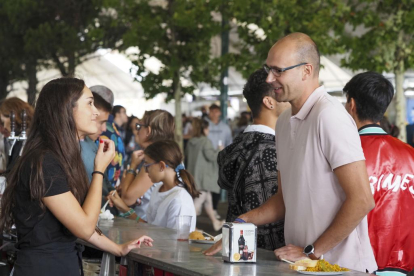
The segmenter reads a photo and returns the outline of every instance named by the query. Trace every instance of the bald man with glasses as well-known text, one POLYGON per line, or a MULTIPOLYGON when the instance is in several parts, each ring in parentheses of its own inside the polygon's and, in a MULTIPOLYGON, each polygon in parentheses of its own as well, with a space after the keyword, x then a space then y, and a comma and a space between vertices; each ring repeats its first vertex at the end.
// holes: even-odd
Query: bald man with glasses
MULTIPOLYGON (((267 81, 272 86, 277 102, 289 102, 292 107, 281 114, 276 127, 276 151, 278 155, 278 175, 279 191, 262 206, 240 216, 236 221, 253 223, 257 225, 261 225, 285 219, 285 236, 286 246, 275 250, 276 258, 294 261, 307 257, 314 259, 323 258, 332 263, 362 272, 375 271, 377 267, 369 239, 366 215, 375 205, 370 189, 364 156, 355 123, 341 104, 327 93, 324 87, 319 85, 319 72, 320 56, 316 45, 310 37, 301 33, 293 33, 279 40, 270 50, 264 68, 268 74, 267 81)), ((212 254, 220 247, 219 243, 205 253, 212 254)))

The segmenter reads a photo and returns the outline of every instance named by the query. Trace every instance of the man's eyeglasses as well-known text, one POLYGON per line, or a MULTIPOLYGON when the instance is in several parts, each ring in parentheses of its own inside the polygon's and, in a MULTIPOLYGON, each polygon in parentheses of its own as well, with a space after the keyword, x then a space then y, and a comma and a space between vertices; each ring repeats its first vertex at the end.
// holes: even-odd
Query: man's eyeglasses
POLYGON ((280 77, 282 73, 286 71, 303 65, 308 64, 304 62, 305 63, 302 63, 288 67, 284 68, 272 67, 267 66, 269 65, 264 64, 263 67, 268 74, 271 71, 274 76, 279 77, 280 77))
POLYGON ((137 123, 136 124, 136 130, 138 130, 139 131, 142 127, 146 127, 148 126, 143 124, 137 123))

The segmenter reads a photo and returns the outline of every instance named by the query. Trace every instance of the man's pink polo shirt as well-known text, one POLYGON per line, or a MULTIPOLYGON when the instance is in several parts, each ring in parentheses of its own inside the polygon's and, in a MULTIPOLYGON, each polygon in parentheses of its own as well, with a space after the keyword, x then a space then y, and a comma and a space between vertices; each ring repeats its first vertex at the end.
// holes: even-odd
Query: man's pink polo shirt
MULTIPOLYGON (((276 133, 276 146, 278 162, 277 166, 280 172, 284 202, 286 207, 285 222, 285 236, 286 244, 292 244, 302 247, 314 243, 331 224, 345 199, 345 195, 333 171, 337 167, 361 160, 365 160, 355 122, 338 100, 327 94, 325 89, 322 85, 312 93, 300 110, 295 116, 291 116, 291 109, 285 110, 278 119, 276 133)), ((373 272, 377 267, 369 239, 367 221, 366 216, 346 239, 324 255, 324 259, 332 263, 336 263, 344 267, 364 272, 367 270, 373 272)))

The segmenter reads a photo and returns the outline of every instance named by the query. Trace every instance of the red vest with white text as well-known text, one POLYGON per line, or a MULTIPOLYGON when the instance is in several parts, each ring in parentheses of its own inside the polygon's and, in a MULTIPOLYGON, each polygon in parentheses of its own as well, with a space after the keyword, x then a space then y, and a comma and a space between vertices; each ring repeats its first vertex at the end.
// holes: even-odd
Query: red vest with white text
POLYGON ((414 266, 414 149, 407 144, 389 135, 386 135, 381 128, 371 125, 360 129, 362 147, 365 155, 368 174, 371 188, 375 201, 376 206, 368 215, 369 235, 379 270, 395 270, 407 273, 413 270, 414 266))

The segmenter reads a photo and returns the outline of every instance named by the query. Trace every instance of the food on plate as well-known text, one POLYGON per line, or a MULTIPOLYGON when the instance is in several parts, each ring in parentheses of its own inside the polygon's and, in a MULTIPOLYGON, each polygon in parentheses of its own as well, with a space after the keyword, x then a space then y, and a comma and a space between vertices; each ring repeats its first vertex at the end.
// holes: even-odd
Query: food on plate
POLYGON ((314 260, 307 258, 305 258, 295 262, 295 265, 307 267, 316 267, 318 262, 318 260, 314 260))
POLYGON ((203 234, 201 232, 197 231, 194 231, 190 233, 189 238, 189 239, 194 240, 205 240, 205 238, 203 234))
POLYGON ((311 272, 338 272, 349 271, 349 269, 340 267, 339 265, 335 264, 331 265, 328 261, 324 260, 318 260, 317 263, 318 264, 314 267, 308 267, 307 266, 306 271, 311 272))
POLYGON ((332 265, 328 261, 324 260, 313 260, 306 258, 295 262, 295 263, 290 265, 290 268, 297 271, 319 272, 336 272, 349 271, 349 269, 340 267, 340 266, 336 264, 332 265))
POLYGON ((298 271, 302 271, 306 270, 307 267, 303 266, 299 266, 294 264, 291 264, 289 265, 290 269, 298 271))
POLYGON ((295 262, 296 263, 290 265, 290 268, 294 270, 301 271, 306 270, 306 268, 310 267, 314 267, 316 266, 318 261, 316 260, 312 260, 308 258, 304 258, 304 259, 299 260, 295 262))
POLYGON ((214 241, 214 239, 210 237, 206 237, 201 233, 203 232, 198 231, 194 231, 190 233, 189 238, 191 240, 197 240, 214 241))

